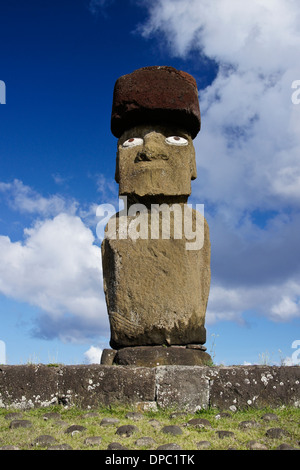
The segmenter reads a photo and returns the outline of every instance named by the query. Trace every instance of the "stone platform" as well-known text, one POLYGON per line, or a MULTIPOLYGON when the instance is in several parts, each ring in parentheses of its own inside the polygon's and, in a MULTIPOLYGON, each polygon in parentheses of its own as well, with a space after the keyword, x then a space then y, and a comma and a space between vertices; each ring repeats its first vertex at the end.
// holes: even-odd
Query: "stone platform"
POLYGON ((206 348, 199 344, 192 344, 185 346, 149 346, 127 347, 118 350, 110 349, 104 349, 101 359, 101 364, 106 365, 111 365, 115 364, 120 365, 128 365, 144 367, 155 367, 163 365, 197 366, 206 365, 210 365, 212 362, 210 355, 205 352, 206 348))
POLYGON ((214 408, 224 410, 234 410, 252 407, 260 408, 267 407, 291 406, 300 407, 300 366, 227 366, 182 366, 174 365, 153 367, 90 365, 49 365, 0 365, 0 408, 24 409, 50 406, 60 404, 66 407, 79 406, 84 409, 95 408, 101 405, 130 404, 145 409, 164 408, 193 411, 208 408, 214 408))

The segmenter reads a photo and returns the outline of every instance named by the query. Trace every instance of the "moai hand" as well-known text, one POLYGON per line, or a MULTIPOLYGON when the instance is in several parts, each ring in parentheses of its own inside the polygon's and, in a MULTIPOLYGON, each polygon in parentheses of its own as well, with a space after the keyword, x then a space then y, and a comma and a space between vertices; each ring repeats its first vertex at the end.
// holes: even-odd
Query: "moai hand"
POLYGON ((112 231, 109 223, 102 246, 102 257, 105 293, 111 329, 111 346, 118 350, 116 363, 134 363, 139 365, 176 364, 201 364, 210 359, 201 346, 206 341, 205 316, 210 286, 210 246, 208 226, 203 216, 186 205, 191 189, 191 180, 196 178, 195 152, 192 140, 200 130, 200 112, 196 83, 192 76, 169 67, 147 67, 119 78, 115 86, 111 125, 113 134, 119 138, 115 179, 119 184, 119 195, 126 198, 126 210, 112 218, 112 231), (192 233, 202 241, 191 248, 191 238, 186 229, 187 222, 196 230, 192 233), (180 356, 177 348, 162 348, 162 346, 181 346, 180 356), (131 352, 128 360, 128 348, 131 352))

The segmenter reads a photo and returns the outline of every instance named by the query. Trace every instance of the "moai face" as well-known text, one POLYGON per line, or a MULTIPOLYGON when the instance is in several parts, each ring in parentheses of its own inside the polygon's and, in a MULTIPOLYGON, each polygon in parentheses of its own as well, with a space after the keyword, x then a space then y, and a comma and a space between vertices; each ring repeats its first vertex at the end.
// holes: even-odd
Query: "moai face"
POLYGON ((140 125, 125 131, 118 141, 117 163, 116 170, 116 180, 119 184, 119 195, 134 195, 138 197, 163 195, 168 196, 184 196, 188 197, 191 193, 191 180, 196 178, 195 152, 192 138, 186 131, 177 128, 155 125, 140 125))

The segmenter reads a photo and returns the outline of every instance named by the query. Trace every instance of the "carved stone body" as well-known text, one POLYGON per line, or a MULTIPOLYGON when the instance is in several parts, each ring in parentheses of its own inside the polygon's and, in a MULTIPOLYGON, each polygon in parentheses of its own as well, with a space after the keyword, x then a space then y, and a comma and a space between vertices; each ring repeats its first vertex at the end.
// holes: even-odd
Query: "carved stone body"
MULTIPOLYGON (((127 230, 137 217, 117 216, 117 239, 112 239, 108 233, 102 244, 104 286, 111 330, 111 346, 116 349, 127 346, 150 345, 171 345, 204 344, 206 340, 206 331, 204 325, 210 286, 210 247, 208 226, 204 218, 200 222, 197 235, 200 249, 187 249, 187 244, 194 244, 183 235, 180 239, 174 238, 174 217, 171 211, 170 239, 133 239, 129 236, 125 239, 119 239, 119 223, 127 225, 127 230)), ((192 209, 189 215, 195 226, 196 211, 192 209)), ((149 233, 151 233, 151 222, 150 211, 148 211, 149 233)), ((161 214, 160 222, 163 223, 161 214)))
MULTIPOLYGON (((119 139, 118 144, 115 179, 119 185, 119 195, 126 200, 126 209, 110 219, 102 245, 103 282, 111 330, 111 346, 116 349, 143 346, 202 345, 206 342, 205 316, 210 286, 210 245, 208 225, 202 214, 186 205, 191 191, 191 181, 197 177, 193 139, 200 129, 200 115, 198 95, 195 80, 190 75, 168 67, 148 67, 119 78, 115 85, 111 125, 113 134, 119 139)), ((197 364, 202 361, 203 348, 198 348, 192 357, 189 350, 181 360, 183 364, 198 354, 197 364)), ((178 350, 171 362, 178 363, 178 350)), ((162 354, 165 362, 169 354, 162 354)))

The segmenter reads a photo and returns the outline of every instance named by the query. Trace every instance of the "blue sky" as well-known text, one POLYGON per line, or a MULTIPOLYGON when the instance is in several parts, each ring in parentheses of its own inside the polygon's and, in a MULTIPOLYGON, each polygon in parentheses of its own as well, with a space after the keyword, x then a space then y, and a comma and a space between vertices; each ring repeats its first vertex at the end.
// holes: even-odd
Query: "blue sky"
POLYGON ((0 341, 5 343, 7 363, 46 362, 78 363, 95 361, 104 347, 108 347, 109 328, 102 286, 100 242, 96 233, 97 222, 96 209, 99 204, 110 203, 118 207, 118 187, 114 181, 116 141, 109 130, 113 88, 118 77, 147 65, 169 65, 190 73, 197 79, 203 127, 194 142, 196 151, 198 178, 193 182, 190 202, 204 204, 212 243, 212 283, 206 319, 207 347, 215 362, 226 364, 293 362, 293 343, 300 338, 300 238, 300 106, 292 102, 292 82, 299 80, 300 6, 296 0, 282 0, 243 2, 236 0, 63 0, 56 2, 49 0, 3 0, 0 9, 0 79, 6 84, 6 104, 0 106, 0 320, 0 341))

